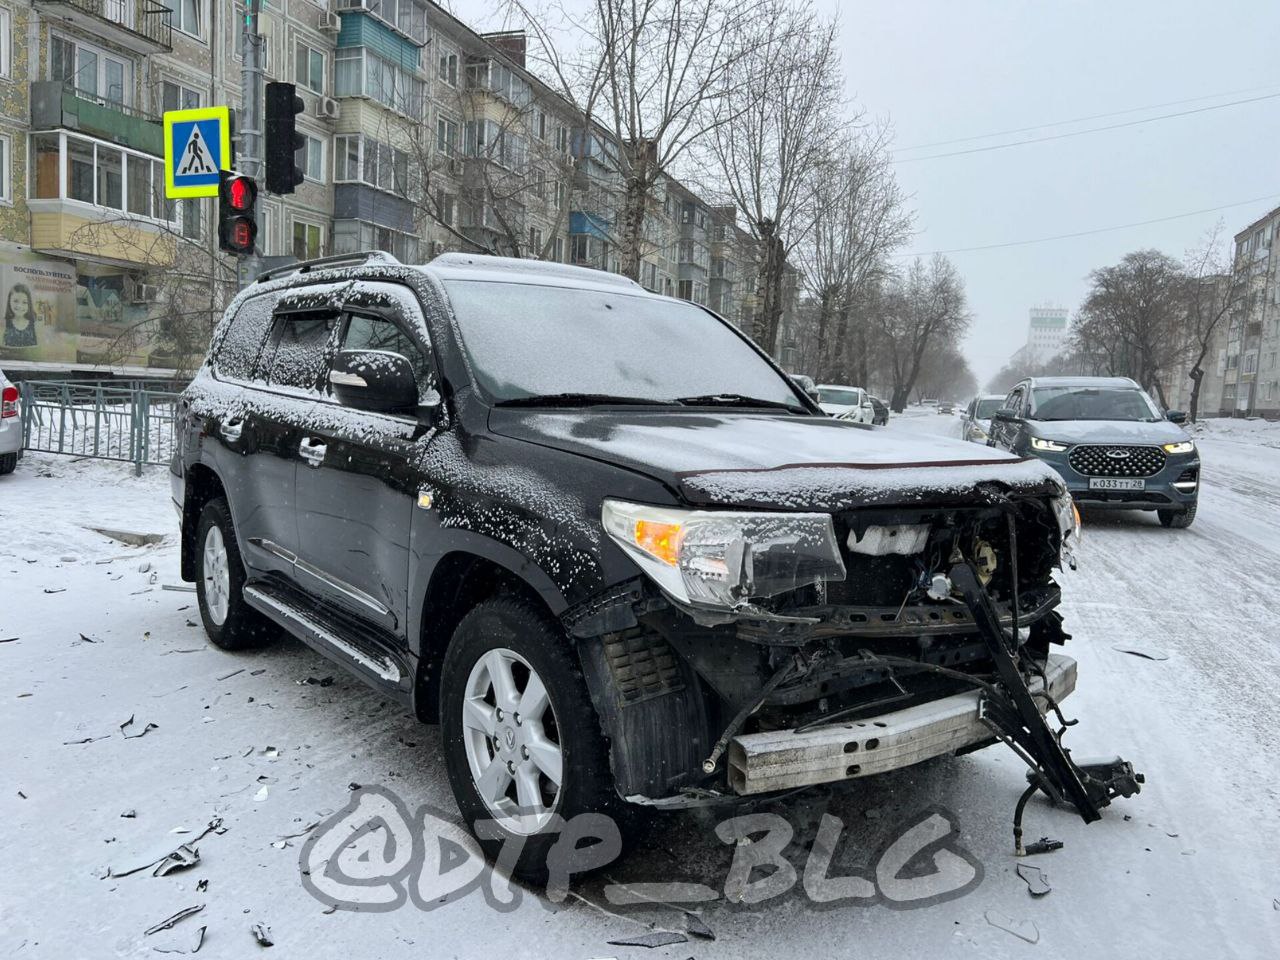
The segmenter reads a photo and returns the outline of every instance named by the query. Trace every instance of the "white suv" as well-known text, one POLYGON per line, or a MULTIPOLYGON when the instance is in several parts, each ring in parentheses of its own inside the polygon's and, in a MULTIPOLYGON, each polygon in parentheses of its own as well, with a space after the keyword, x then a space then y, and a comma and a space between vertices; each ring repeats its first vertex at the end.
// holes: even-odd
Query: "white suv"
POLYGON ((839 419, 872 425, 875 413, 869 394, 861 387, 843 385, 821 384, 817 386, 819 405, 829 415, 839 419))
POLYGON ((0 370, 0 476, 15 471, 22 447, 22 431, 18 390, 0 370))

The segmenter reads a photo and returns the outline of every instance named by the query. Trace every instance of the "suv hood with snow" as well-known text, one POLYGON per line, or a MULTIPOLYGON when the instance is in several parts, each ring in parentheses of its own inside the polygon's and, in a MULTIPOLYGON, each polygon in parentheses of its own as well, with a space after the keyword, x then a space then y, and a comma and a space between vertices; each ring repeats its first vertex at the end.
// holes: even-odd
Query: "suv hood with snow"
POLYGON ((1186 441, 1190 436, 1179 426, 1166 420, 1150 422, 1134 421, 1072 420, 1055 421, 1028 420, 1027 424, 1032 434, 1038 437, 1067 443, 1112 444, 1148 444, 1153 445, 1186 441))
POLYGON ((493 409, 488 423, 493 432, 613 464, 654 477, 678 492, 689 505, 756 506, 797 510, 840 510, 868 504, 918 503, 924 498, 952 504, 972 499, 976 486, 991 483, 1017 491, 1057 492, 1062 487, 1056 471, 1039 461, 1020 458, 1003 451, 939 437, 913 438, 828 418, 720 411, 647 411, 599 408, 569 412, 493 409))

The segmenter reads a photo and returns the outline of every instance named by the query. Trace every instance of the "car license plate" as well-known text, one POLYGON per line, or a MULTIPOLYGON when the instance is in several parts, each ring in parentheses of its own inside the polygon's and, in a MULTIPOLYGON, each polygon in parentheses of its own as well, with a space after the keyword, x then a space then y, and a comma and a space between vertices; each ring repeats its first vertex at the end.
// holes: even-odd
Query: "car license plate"
POLYGON ((1145 490, 1145 480, 1129 478, 1101 478, 1095 477, 1089 479, 1089 488, 1095 490, 1117 490, 1140 491, 1145 490))

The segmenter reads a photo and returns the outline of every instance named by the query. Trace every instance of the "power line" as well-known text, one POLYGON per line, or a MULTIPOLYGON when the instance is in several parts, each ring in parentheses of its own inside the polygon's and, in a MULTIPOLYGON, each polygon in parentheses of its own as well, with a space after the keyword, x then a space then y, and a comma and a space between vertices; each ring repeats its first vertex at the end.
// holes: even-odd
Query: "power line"
POLYGON ((1053 127, 1102 119, 1209 100, 1223 97, 1254 93, 1263 90, 1274 90, 1277 84, 1265 85, 1190 98, 1165 102, 1069 119, 1004 130, 985 134, 932 142, 897 148, 891 152, 898 153, 968 142, 1001 136, 1005 136, 1053 127))
POLYGON ((1102 233, 1167 222, 1276 199, 1280 194, 1269 195, 1216 207, 1141 221, 1046 237, 961 248, 915 252, 899 255, 906 258, 989 250, 1029 245, 1093 235, 1102 233))
POLYGON ((893 164, 905 163, 986 152, 1024 145, 1075 137, 1095 133, 1130 127, 1162 120, 1181 117, 1222 109, 1233 106, 1278 98, 1280 93, 1274 93, 1261 96, 1233 101, 1221 104, 1172 113, 1114 124, 1017 141, 937 154, 932 154, 921 157, 901 158, 891 160, 893 164))

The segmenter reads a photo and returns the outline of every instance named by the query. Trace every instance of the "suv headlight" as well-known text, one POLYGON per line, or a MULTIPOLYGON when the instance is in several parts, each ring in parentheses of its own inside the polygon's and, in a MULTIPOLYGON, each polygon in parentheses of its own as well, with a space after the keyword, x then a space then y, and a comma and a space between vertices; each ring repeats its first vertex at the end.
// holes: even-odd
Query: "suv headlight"
POLYGON ((1165 444, 1161 447, 1167 454, 1177 454, 1190 453, 1195 450, 1195 445, 1193 441, 1189 440, 1165 444))
POLYGON ((605 499, 602 510, 603 528, 665 592, 680 602, 704 608, 733 609, 756 599, 774 596, 799 587, 830 580, 843 580, 846 574, 830 515, 821 513, 789 514, 682 510, 605 499))
POLYGON ((1031 440, 1031 445, 1034 450, 1049 452, 1062 452, 1067 450, 1070 445, 1049 439, 1034 437, 1031 440))

